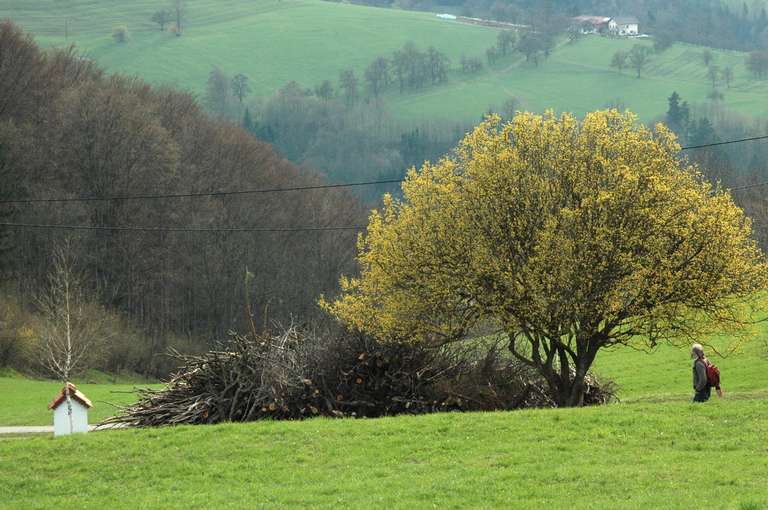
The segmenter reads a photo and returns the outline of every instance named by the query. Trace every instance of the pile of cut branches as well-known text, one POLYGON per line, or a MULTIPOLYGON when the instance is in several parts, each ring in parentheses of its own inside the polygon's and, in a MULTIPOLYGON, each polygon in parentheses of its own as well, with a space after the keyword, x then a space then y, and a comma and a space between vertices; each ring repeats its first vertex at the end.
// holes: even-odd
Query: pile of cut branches
MULTIPOLYGON (((101 425, 150 426, 213 423, 225 421, 249 421, 263 419, 300 419, 313 416, 353 417, 373 417, 406 413, 413 414, 455 410, 464 411, 514 409, 524 407, 554 407, 541 377, 529 368, 511 359, 498 344, 455 345, 437 349, 424 346, 377 342, 369 337, 339 331, 322 335, 292 327, 278 335, 244 336, 232 334, 225 347, 199 355, 175 354, 182 366, 162 390, 142 389, 137 404, 121 408, 117 416, 108 419, 101 425)), ((595 378, 588 378, 586 404, 605 403, 613 397, 612 386, 599 383, 595 378)))

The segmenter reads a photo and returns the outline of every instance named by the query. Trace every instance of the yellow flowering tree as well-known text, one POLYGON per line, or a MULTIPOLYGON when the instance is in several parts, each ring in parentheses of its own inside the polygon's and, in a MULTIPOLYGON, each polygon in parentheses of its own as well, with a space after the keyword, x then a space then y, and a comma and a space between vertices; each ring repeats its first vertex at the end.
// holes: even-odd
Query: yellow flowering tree
POLYGON ((755 292, 766 286, 766 260, 752 239, 750 222, 726 191, 705 181, 697 169, 681 160, 676 139, 662 124, 651 130, 638 123, 634 115, 611 110, 589 113, 581 123, 570 114, 518 114, 510 124, 491 116, 466 137, 451 156, 408 173, 401 200, 386 196, 381 210, 371 212, 367 233, 359 237, 359 277, 342 279, 342 295, 322 305, 345 324, 386 340, 441 343, 463 339, 477 324, 492 325, 507 336, 512 355, 540 371, 559 406, 581 405, 585 376, 600 348, 645 339, 650 343, 689 340, 705 332, 726 331, 737 333, 753 322, 755 292))

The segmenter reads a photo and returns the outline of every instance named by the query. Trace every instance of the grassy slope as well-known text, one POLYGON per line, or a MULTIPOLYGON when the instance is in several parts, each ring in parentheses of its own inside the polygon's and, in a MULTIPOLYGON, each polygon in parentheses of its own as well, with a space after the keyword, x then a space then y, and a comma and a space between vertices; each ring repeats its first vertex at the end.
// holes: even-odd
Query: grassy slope
POLYGON ((316 420, 151 430, 114 431, 60 439, 40 438, 8 439, 0 442, 0 508, 252 508, 257 507, 452 508, 695 508, 705 499, 711 508, 765 508, 768 502, 765 474, 768 470, 768 409, 762 401, 719 401, 710 405, 674 404, 635 404, 576 410, 525 411, 510 413, 456 414, 364 420, 316 420))
MULTIPOLYGON (((393 112, 400 117, 424 119, 432 117, 455 118, 477 118, 477 112, 482 112, 492 105, 498 107, 508 98, 515 97, 522 101, 522 108, 540 112, 550 108, 571 111, 579 115, 603 107, 616 100, 639 114, 644 121, 666 112, 667 98, 675 90, 688 102, 704 102, 712 86, 706 77, 706 69, 701 61, 702 47, 678 44, 659 55, 652 55, 639 80, 632 69, 620 73, 608 66, 616 50, 629 50, 638 41, 591 36, 572 44, 561 43, 548 60, 544 61, 537 67, 519 60, 506 63, 473 78, 454 77, 450 85, 399 98, 392 95, 393 112)), ((744 55, 738 52, 711 50, 719 67, 731 66, 735 75, 730 90, 721 85, 726 107, 757 116, 768 116, 768 81, 754 81, 744 67, 744 55)))
MULTIPOLYGON (((84 0, 7 0, 0 5, 0 17, 7 15, 35 34, 43 45, 64 45, 64 19, 70 19, 70 39, 109 70, 139 74, 154 83, 168 83, 200 93, 212 65, 219 65, 227 73, 243 72, 250 77, 255 95, 269 95, 290 79, 309 87, 327 78, 335 81, 339 70, 350 66, 361 72, 374 57, 387 54, 411 39, 423 48, 431 44, 448 54, 456 67, 461 55, 481 55, 495 40, 497 30, 439 20, 429 13, 382 9, 313 0, 189 0, 189 25, 186 34, 179 38, 160 32, 148 19, 158 5, 156 1, 84 0), (132 40, 126 45, 115 44, 110 36, 113 25, 127 24, 132 40)), ((538 111, 550 108, 581 113, 598 109, 616 98, 648 120, 666 111, 666 99, 675 89, 688 101, 704 101, 710 88, 700 56, 702 48, 679 44, 660 55, 653 55, 642 79, 636 79, 632 70, 619 73, 609 68, 610 57, 618 49, 629 49, 637 41, 609 39, 593 36, 572 44, 561 44, 549 59, 536 68, 515 58, 472 77, 453 72, 449 84, 403 95, 393 92, 387 97, 397 117, 413 122, 438 118, 453 120, 476 120, 490 105, 499 106, 509 97, 521 98, 524 108, 538 111)), ((716 63, 721 67, 732 65, 735 77, 731 89, 724 89, 726 107, 759 116, 768 115, 768 80, 753 81, 745 71, 743 53, 716 50, 716 63)))
POLYGON ((8 16, 36 35, 41 45, 65 45, 63 31, 65 18, 72 17, 73 35, 68 39, 108 69, 138 74, 155 83, 169 83, 200 92, 213 65, 218 65, 227 73, 243 72, 250 77, 254 95, 268 95, 290 80, 295 80, 308 87, 327 79, 336 80, 340 69, 351 67, 361 71, 377 56, 388 54, 411 39, 423 47, 433 45, 457 60, 462 53, 479 54, 495 41, 496 32, 490 29, 441 21, 432 14, 391 10, 310 0, 188 0, 189 26, 183 38, 160 32, 149 19, 160 4, 155 0, 136 0, 129 3, 119 0, 73 0, 65 4, 56 0, 7 0, 0 5, 0 17, 8 16), (127 24, 132 40, 126 45, 115 44, 111 38, 112 26, 127 24))
MULTIPOLYGON (((627 402, 648 401, 686 401, 692 397, 692 363, 686 350, 664 345, 659 347, 649 354, 624 348, 618 348, 600 353, 596 362, 595 371, 618 382, 620 389, 620 399, 627 402)), ((710 359, 720 368, 722 386, 730 399, 746 399, 755 398, 768 399, 768 343, 762 338, 745 345, 736 352, 726 354, 722 357, 711 354, 710 359)))
MULTIPOLYGON (((0 508, 109 508, 375 507, 410 508, 432 506, 443 508, 490 507, 539 508, 693 508, 706 498, 711 508, 768 509, 768 486, 764 485, 768 464, 768 359, 761 343, 755 343, 736 356, 716 360, 721 369, 728 398, 703 405, 690 404, 690 361, 685 350, 664 348, 650 355, 627 349, 600 354, 599 372, 615 377, 621 385, 624 403, 598 408, 437 415, 366 420, 312 420, 301 422, 268 422, 168 429, 112 431, 67 438, 7 438, 0 441, 0 508)), ((0 391, 0 409, 8 408, 8 394, 17 393, 19 386, 0 391)))

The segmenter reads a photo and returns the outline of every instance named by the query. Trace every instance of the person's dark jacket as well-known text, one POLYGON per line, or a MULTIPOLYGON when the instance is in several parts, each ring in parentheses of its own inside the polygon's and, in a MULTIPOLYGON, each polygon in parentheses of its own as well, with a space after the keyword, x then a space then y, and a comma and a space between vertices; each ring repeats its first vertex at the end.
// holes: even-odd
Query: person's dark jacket
POLYGON ((693 368, 693 386, 696 391, 702 391, 708 386, 708 382, 706 364, 704 358, 699 358, 694 361, 693 368))

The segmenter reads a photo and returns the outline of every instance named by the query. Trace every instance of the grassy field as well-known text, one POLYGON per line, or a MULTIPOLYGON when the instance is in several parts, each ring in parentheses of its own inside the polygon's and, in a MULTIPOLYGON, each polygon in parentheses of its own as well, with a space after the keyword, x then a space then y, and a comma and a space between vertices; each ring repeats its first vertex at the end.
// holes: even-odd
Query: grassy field
POLYGON ((765 475, 768 470, 768 408, 763 401, 724 401, 703 405, 683 403, 616 405, 600 408, 476 414, 451 414, 366 420, 318 420, 149 430, 112 431, 67 438, 14 438, 0 441, 0 508, 290 508, 584 508, 603 509, 694 508, 707 501, 707 508, 764 509, 768 503, 765 475))
MULTIPOLYGON (((200 93, 212 66, 217 65, 230 74, 242 72, 250 77, 254 95, 269 95, 290 79, 310 87, 325 79, 336 80, 339 71, 350 66, 360 73, 375 56, 387 55, 410 39, 423 48, 432 45, 449 55, 455 68, 462 54, 481 57, 494 42, 498 30, 441 20, 430 13, 382 9, 316 0, 188 0, 188 29, 182 37, 160 32, 149 19, 159 4, 153 0, 138 0, 128 3, 115 0, 6 0, 0 4, 0 17, 8 16, 36 35, 38 42, 49 47, 74 43, 108 70, 140 75, 153 83, 165 83, 200 93), (132 37, 127 44, 114 43, 110 35, 116 25, 126 25, 132 37), (69 28, 69 38, 64 40, 65 21, 69 28)), ((702 48, 679 43, 660 55, 653 54, 642 78, 636 79, 632 69, 619 73, 608 66, 614 51, 628 49, 638 41, 590 36, 572 44, 562 42, 548 59, 536 67, 515 57, 471 77, 452 71, 448 84, 402 95, 392 92, 386 96, 395 116, 409 122, 442 119, 457 121, 477 120, 490 106, 500 107, 510 96, 520 100, 523 108, 538 111, 550 108, 582 114, 616 101, 639 113, 643 120, 650 120, 666 111, 666 98, 675 90, 690 102, 702 102, 711 88, 700 56, 702 48)), ((734 79, 729 89, 721 85, 726 107, 756 116, 768 116, 768 80, 754 81, 745 70, 743 53, 713 50, 716 65, 733 67, 734 79)))
POLYGON ((154 83, 167 83, 198 92, 202 91, 212 66, 217 65, 230 74, 241 72, 248 75, 255 95, 269 95, 290 80, 295 80, 306 86, 312 86, 326 79, 336 80, 340 70, 351 67, 361 72, 375 57, 388 54, 411 39, 421 46, 433 45, 457 60, 462 53, 480 54, 496 40, 496 30, 442 21, 433 14, 393 10, 311 0, 188 0, 187 32, 181 37, 159 32, 157 25, 149 21, 152 13, 165 4, 153 0, 135 0, 131 2, 116 0, 73 0, 65 3, 55 0, 6 0, 0 4, 0 17, 9 17, 34 34, 41 45, 60 46, 73 43, 109 70, 137 74, 154 83), (130 43, 120 45, 111 39, 113 26, 126 25, 131 35, 130 43), (64 40, 64 23, 70 19, 70 39, 64 40))
MULTIPOLYGON (((53 422, 51 412, 47 408, 48 404, 63 386, 59 382, 29 379, 10 372, 0 374, 0 426, 49 425, 53 422)), ((136 398, 132 391, 137 386, 148 386, 147 381, 134 377, 120 377, 115 384, 105 375, 95 372, 75 382, 80 390, 93 402, 94 406, 89 412, 89 421, 94 424, 115 413, 115 409, 111 404, 121 405, 130 403, 136 398)))
MULTIPOLYGON (((120 430, 56 439, 49 437, 0 437, 0 508, 280 508, 291 507, 344 508, 544 508, 603 509, 692 508, 707 500, 707 507, 744 510, 768 509, 768 405, 768 356, 760 339, 727 359, 713 358, 721 368, 726 396, 703 405, 691 404, 690 365, 687 350, 663 348, 648 354, 626 348, 600 354, 597 371, 618 381, 623 403, 596 408, 435 415, 365 420, 316 419, 302 422, 269 422, 145 430, 120 430)), ((0 408, 20 410, 22 404, 43 406, 57 385, 0 377, 0 408)), ((108 392, 113 386, 82 386, 91 397, 114 400, 108 392)))
MULTIPOLYGON (((687 351, 671 346, 663 345, 648 354, 621 347, 602 352, 598 356, 594 369, 597 373, 617 382, 620 392, 620 399, 624 402, 663 401, 688 401, 692 396, 692 385, 691 361, 687 351)), ((762 337, 745 345, 738 351, 726 354, 722 357, 708 353, 712 361, 722 370, 722 386, 729 399, 749 399, 753 398, 768 399, 768 342, 762 337)))
MULTIPOLYGON (((450 119, 461 118, 477 118, 476 112, 487 111, 489 106, 500 107, 507 98, 514 97, 521 101, 522 110, 541 111, 551 108, 560 111, 570 111, 579 115, 617 102, 636 112, 646 121, 663 114, 667 108, 667 99, 675 90, 688 102, 705 102, 711 89, 701 57, 702 48, 678 43, 661 54, 653 54, 638 80, 634 70, 626 69, 620 73, 609 66, 613 53, 619 50, 628 51, 638 41, 590 36, 572 44, 561 43, 549 58, 536 67, 519 59, 491 69, 473 78, 454 76, 450 84, 406 96, 391 96, 392 112, 401 117, 419 119, 439 117, 450 119)), ((758 117, 768 116, 768 80, 756 81, 746 72, 743 53, 720 50, 711 50, 719 67, 732 66, 734 77, 730 89, 721 84, 720 90, 724 95, 723 106, 758 117)))

